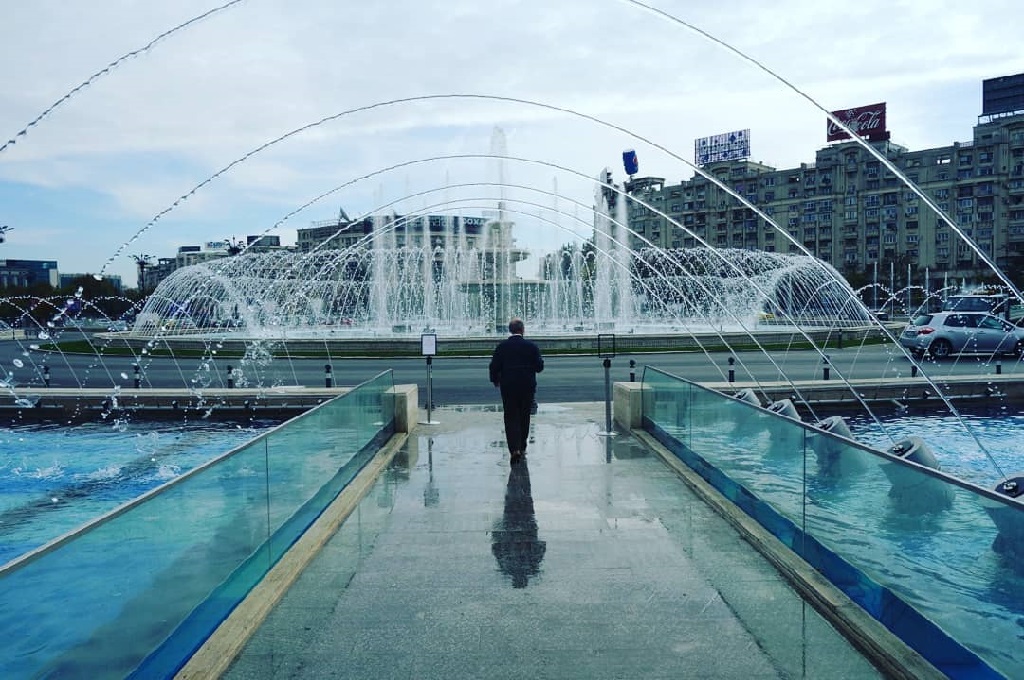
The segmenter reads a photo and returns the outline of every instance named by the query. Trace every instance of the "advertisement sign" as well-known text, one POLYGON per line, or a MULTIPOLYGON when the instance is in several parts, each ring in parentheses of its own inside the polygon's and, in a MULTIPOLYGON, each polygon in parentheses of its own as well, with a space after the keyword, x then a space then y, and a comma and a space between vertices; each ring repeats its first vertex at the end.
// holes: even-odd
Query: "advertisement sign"
POLYGON ((1005 76, 989 79, 983 81, 983 94, 982 115, 987 116, 997 114, 1024 111, 1024 74, 1005 76))
POLYGON ((624 167, 626 174, 630 176, 637 174, 638 170, 638 158, 635 150, 631 149, 624 151, 622 155, 624 167))
POLYGON ((701 138, 695 140, 695 162, 699 167, 710 163, 725 161, 743 160, 750 157, 750 129, 745 129, 727 133, 701 138))
MULTIPOLYGON (((875 104, 831 112, 832 116, 839 120, 857 135, 872 141, 888 140, 889 134, 886 128, 886 104, 883 102, 875 104)), ((827 142, 851 138, 848 134, 830 118, 827 123, 827 142)))

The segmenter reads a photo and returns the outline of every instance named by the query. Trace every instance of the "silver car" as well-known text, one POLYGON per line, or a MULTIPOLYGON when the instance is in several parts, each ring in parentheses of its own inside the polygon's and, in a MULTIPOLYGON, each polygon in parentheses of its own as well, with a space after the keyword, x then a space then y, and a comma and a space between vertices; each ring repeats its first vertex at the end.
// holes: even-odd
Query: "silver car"
POLYGON ((918 356, 928 353, 935 358, 943 358, 955 353, 1010 354, 1021 356, 1024 352, 1024 329, 990 314, 979 312, 959 312, 947 311, 916 316, 899 337, 900 344, 918 356))

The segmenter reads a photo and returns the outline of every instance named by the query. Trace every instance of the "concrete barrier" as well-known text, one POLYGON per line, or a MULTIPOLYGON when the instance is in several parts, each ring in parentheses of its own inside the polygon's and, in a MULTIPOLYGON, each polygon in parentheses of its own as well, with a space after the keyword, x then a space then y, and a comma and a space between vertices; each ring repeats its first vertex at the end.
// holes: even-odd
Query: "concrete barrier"
POLYGON ((410 433, 415 427, 419 420, 418 389, 417 384, 405 384, 403 385, 396 385, 389 391, 395 395, 395 427, 396 433, 410 433))
POLYGON ((643 384, 639 382, 616 382, 613 386, 613 419, 621 427, 627 430, 640 428, 642 424, 642 396, 643 384))

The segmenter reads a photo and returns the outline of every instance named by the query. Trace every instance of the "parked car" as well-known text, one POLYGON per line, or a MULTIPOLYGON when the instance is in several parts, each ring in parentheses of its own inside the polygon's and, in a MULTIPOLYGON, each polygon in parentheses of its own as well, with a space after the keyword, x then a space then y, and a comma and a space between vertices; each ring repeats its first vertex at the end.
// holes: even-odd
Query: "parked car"
POLYGON ((900 344, 918 356, 928 353, 935 358, 943 358, 955 353, 1010 354, 1021 356, 1024 352, 1024 329, 991 314, 979 312, 938 312, 922 314, 913 319, 900 336, 900 344))

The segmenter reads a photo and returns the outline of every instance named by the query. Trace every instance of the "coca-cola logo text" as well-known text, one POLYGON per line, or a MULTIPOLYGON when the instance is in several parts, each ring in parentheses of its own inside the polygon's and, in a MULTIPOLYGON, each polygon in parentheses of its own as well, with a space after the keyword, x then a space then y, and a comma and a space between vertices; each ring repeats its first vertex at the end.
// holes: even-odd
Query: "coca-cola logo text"
MULTIPOLYGON (((831 112, 833 116, 840 121, 856 135, 870 139, 884 139, 886 135, 886 110, 885 103, 831 112)), ((827 141, 833 141, 850 137, 839 125, 829 118, 827 126, 827 141)))

